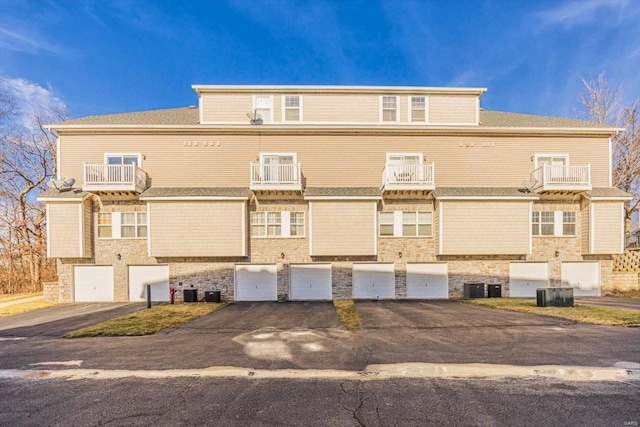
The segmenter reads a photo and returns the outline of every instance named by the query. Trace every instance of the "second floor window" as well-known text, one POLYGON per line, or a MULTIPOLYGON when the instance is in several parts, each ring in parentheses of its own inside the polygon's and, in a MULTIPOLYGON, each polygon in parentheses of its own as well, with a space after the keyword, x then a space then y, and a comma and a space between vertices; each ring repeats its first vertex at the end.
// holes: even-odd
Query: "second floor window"
POLYGON ((134 165, 140 166, 140 154, 113 154, 107 153, 105 156, 106 164, 111 165, 134 165))
POLYGON ((284 110, 283 117, 284 121, 302 121, 301 104, 301 97, 298 95, 285 95, 283 102, 284 110))
POLYGON ((415 122, 426 122, 426 98, 423 96, 411 96, 410 99, 410 121, 415 122))
POLYGON ((532 214, 532 236, 570 236, 576 236, 577 230, 576 211, 534 211, 532 214))
POLYGON ((429 211, 389 211, 387 212, 380 212, 379 217, 379 235, 390 237, 429 237, 433 236, 433 212, 429 211))
POLYGON ((146 212, 100 212, 98 216, 97 226, 98 230, 98 238, 146 238, 148 229, 146 212))
POLYGON ((254 110, 260 117, 264 123, 273 122, 273 97, 270 95, 254 95, 254 104, 253 106, 254 110))
POLYGON ((398 121, 398 98, 395 96, 381 96, 381 120, 384 122, 394 122, 398 121))
POLYGON ((262 211, 258 212, 251 212, 251 237, 304 237, 305 231, 305 212, 296 212, 284 211, 280 212, 268 211, 262 211))

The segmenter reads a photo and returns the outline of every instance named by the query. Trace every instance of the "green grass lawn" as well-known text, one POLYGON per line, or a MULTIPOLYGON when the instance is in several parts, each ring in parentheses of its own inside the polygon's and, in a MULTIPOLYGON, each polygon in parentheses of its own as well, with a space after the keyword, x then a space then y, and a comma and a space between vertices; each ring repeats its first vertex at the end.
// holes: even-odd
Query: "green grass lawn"
POLYGON ((333 304, 340 320, 342 324, 345 328, 350 330, 359 328, 360 324, 354 301, 350 300, 334 300, 333 304))
POLYGON ((493 298, 489 299, 482 299, 462 300, 465 302, 483 306, 495 308, 563 318, 578 322, 602 325, 640 327, 640 311, 621 308, 602 307, 590 305, 577 304, 573 307, 538 307, 535 299, 505 298, 493 298))
POLYGON ((74 331, 68 333, 62 338, 70 338, 116 336, 139 336, 152 334, 170 328, 174 328, 224 307, 227 303, 206 303, 189 303, 171 304, 165 303, 154 306, 150 309, 146 309, 74 331))

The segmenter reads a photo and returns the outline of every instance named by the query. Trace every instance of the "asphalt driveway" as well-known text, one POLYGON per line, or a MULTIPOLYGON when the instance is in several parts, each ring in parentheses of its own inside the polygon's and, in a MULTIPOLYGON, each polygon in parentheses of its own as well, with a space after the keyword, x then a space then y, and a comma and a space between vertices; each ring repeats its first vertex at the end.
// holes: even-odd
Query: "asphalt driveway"
POLYGON ((615 308, 622 308, 629 309, 640 310, 640 299, 627 298, 605 297, 578 297, 574 298, 574 304, 591 305, 615 308))
POLYGON ((465 327, 469 328, 480 327, 530 326, 538 325, 543 326, 569 324, 574 322, 567 320, 544 316, 500 310, 450 300, 418 301, 396 300, 388 300, 384 301, 357 301, 356 306, 362 329, 389 329, 404 328, 415 329, 465 327))
POLYGON ((59 337, 70 331, 85 327, 140 310, 147 306, 143 303, 76 303, 74 304, 66 304, 32 311, 0 319, 0 337, 59 337))

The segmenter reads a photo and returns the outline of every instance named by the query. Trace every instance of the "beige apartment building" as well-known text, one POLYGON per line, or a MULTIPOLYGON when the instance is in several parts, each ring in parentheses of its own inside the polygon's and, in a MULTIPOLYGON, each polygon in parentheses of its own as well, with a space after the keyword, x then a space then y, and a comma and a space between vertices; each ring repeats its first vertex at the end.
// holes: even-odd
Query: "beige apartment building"
POLYGON ((152 299, 168 300, 170 287, 195 286, 202 293, 216 286, 225 300, 275 300, 285 292, 291 300, 445 298, 461 296, 464 283, 502 284, 502 296, 533 297, 540 286, 573 286, 575 295, 599 295, 611 286, 612 255, 624 250, 623 204, 630 196, 611 186, 611 137, 621 130, 578 120, 483 110, 479 105, 484 88, 308 86, 193 86, 199 105, 191 107, 87 117, 48 126, 58 139, 58 178, 76 178, 75 187, 68 191, 47 190, 38 199, 47 203, 48 256, 58 258, 59 283, 49 297, 61 301, 143 301, 147 284, 152 284, 152 299))

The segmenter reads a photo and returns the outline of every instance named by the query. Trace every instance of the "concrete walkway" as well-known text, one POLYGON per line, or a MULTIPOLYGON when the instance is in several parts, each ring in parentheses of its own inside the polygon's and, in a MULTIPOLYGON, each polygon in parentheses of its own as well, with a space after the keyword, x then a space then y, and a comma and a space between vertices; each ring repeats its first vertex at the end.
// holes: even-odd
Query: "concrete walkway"
POLYGON ((43 295, 39 295, 37 296, 21 298, 13 300, 2 302, 0 302, 0 308, 11 306, 17 304, 41 300, 43 299, 43 295))

